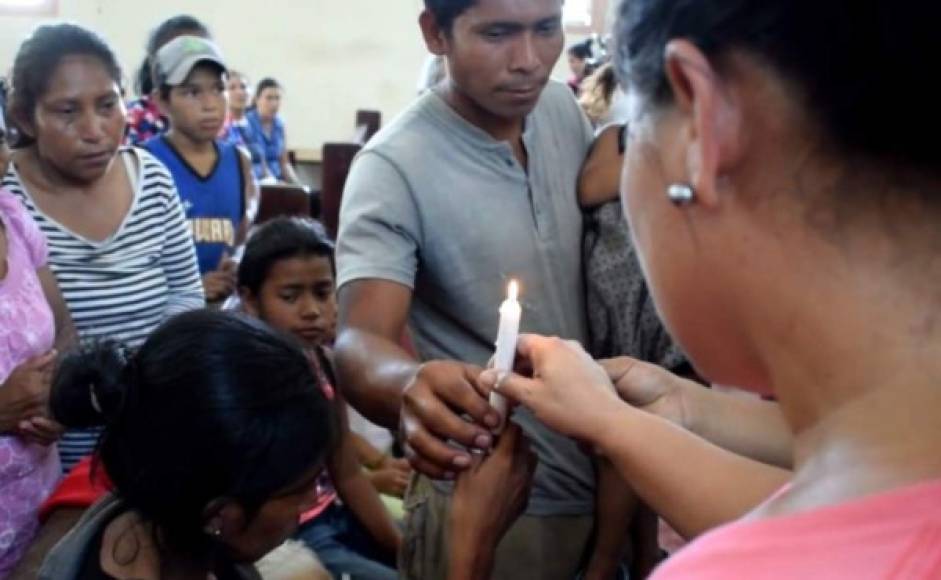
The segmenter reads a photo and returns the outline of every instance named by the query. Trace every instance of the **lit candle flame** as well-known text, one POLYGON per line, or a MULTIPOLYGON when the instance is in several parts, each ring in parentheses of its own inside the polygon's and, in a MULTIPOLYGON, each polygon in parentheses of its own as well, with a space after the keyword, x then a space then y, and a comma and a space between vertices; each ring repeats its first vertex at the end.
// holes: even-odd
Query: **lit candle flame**
POLYGON ((509 282, 507 293, 508 300, 513 301, 517 301, 519 288, 518 282, 514 279, 509 282))

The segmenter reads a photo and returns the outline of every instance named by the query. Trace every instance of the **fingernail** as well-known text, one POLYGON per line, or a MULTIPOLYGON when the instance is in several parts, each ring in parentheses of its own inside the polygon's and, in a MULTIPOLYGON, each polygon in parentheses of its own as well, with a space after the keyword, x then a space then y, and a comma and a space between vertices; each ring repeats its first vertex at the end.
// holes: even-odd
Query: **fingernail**
POLYGON ((470 465, 471 461, 470 457, 464 455, 460 455, 455 457, 452 461, 453 465, 457 467, 462 467, 460 468, 466 467, 470 465))
POLYGON ((485 416, 484 421, 487 426, 491 428, 495 428, 499 426, 500 422, 499 418, 496 414, 490 413, 485 416))
POLYGON ((482 435, 477 436, 474 441, 475 446, 481 450, 485 450, 489 449, 492 443, 492 438, 488 435, 482 435))
POLYGON ((491 369, 485 371, 480 375, 480 379, 481 383, 489 388, 493 388, 497 380, 498 375, 497 371, 491 369))

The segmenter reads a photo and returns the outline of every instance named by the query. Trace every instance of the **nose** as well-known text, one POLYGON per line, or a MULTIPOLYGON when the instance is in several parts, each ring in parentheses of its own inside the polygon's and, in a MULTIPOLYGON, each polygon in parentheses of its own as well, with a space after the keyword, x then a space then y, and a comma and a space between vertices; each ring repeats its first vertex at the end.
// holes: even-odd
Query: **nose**
POLYGON ((106 121, 99 115, 92 111, 83 113, 76 124, 77 133, 81 140, 90 143, 99 143, 104 139, 107 133, 104 126, 106 121))
POLYGON ((513 44, 510 65, 511 71, 528 74, 536 72, 540 65, 536 40, 531 33, 520 35, 516 42, 513 44))
POLYGON ((315 320, 320 317, 320 303, 311 295, 307 294, 301 299, 299 304, 301 316, 306 319, 310 319, 315 320))

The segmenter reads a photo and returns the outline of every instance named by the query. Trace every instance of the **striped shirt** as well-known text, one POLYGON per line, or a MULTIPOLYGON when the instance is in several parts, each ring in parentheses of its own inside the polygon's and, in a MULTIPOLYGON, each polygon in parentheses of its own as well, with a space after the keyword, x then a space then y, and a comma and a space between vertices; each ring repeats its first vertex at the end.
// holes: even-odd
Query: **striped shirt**
MULTIPOLYGON (((145 150, 123 149, 120 156, 128 166, 128 175, 137 176, 131 207, 118 229, 103 242, 92 241, 66 228, 37 207, 12 163, 3 180, 3 186, 20 199, 47 239, 49 250, 49 266, 55 275, 81 340, 115 339, 131 347, 139 347, 152 330, 173 314, 205 306, 192 238, 173 181, 166 168, 145 150)), ((67 431, 59 444, 63 467, 66 472, 81 458, 93 450, 97 436, 96 430, 67 431)))

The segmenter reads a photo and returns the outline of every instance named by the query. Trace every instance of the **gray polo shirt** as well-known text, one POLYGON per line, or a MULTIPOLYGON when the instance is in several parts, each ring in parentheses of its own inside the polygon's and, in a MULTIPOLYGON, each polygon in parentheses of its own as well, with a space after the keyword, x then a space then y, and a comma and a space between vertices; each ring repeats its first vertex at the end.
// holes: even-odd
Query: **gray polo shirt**
MULTIPOLYGON (((577 178, 592 139, 592 130, 567 86, 550 81, 533 112, 526 119, 523 140, 528 153, 529 173, 516 161, 510 143, 497 141, 456 114, 436 93, 428 92, 373 138, 355 160, 344 191, 337 248, 338 286, 360 279, 382 279, 399 283, 414 290, 408 322, 421 360, 452 359, 483 365, 491 357, 498 324, 498 311, 510 277, 521 281, 522 331, 586 341, 586 321, 581 257, 582 217, 576 198, 577 178)), ((547 429, 526 412, 518 412, 518 421, 525 429, 540 459, 527 513, 534 515, 588 514, 592 511, 594 482, 591 462, 571 440, 547 429)))

